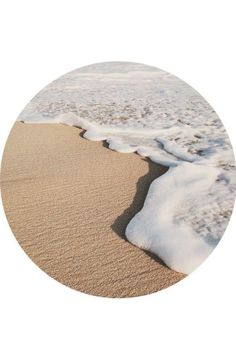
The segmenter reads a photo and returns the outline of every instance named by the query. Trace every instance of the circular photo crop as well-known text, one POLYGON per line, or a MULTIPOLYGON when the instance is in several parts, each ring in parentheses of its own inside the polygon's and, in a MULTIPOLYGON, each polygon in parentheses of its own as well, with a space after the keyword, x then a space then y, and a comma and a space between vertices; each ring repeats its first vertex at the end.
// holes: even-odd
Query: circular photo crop
POLYGON ((18 242, 30 258, 47 274, 67 286, 79 291, 98 296, 111 297, 129 297, 149 294, 171 286, 192 272, 209 256, 221 239, 232 213, 236 191, 236 178, 234 154, 229 138, 222 123, 211 106, 194 89, 178 78, 162 70, 141 64, 126 62, 107 62, 90 65, 70 72, 48 85, 31 100, 13 126, 4 151, 1 170, 1 189, 4 208, 10 226, 18 242))

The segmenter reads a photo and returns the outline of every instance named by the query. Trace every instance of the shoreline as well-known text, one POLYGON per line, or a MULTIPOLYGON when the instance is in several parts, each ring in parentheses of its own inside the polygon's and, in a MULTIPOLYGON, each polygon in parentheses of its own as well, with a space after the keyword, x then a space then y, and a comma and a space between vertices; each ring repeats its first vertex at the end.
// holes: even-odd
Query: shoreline
POLYGON ((28 124, 16 122, 10 134, 2 160, 1 185, 3 202, 8 221, 19 243, 32 260, 43 270, 58 281, 76 290, 94 295, 110 297, 127 297, 144 295, 155 292, 172 285, 186 276, 170 270, 154 255, 137 248, 125 239, 125 228, 134 215, 141 210, 151 182, 166 171, 165 167, 160 166, 136 154, 125 154, 114 152, 107 147, 104 142, 87 140, 81 137, 84 132, 82 129, 69 126, 52 124, 28 124))

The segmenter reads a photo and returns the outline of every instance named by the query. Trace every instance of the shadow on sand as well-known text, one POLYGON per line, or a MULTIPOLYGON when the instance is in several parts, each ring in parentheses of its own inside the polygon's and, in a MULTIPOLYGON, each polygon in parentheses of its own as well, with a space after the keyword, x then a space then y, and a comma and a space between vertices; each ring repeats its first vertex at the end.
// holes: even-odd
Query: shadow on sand
MULTIPOLYGON (((124 211, 120 216, 118 216, 111 226, 112 230, 125 241, 128 241, 125 235, 125 231, 127 226, 130 221, 142 208, 150 186, 153 181, 160 176, 167 172, 168 168, 160 165, 158 165, 146 158, 142 157, 143 162, 147 162, 149 168, 148 173, 138 179, 136 186, 136 192, 132 202, 130 206, 126 209, 124 211)), ((154 254, 146 250, 143 250, 150 258, 163 265, 167 267, 163 261, 158 257, 154 254)), ((109 147, 106 141, 103 141, 103 146, 107 148, 109 147)))
MULTIPOLYGON (((147 159, 143 158, 143 162, 147 162, 149 167, 148 173, 138 179, 136 186, 136 192, 133 201, 129 207, 119 216, 117 218, 111 226, 114 232, 118 235, 124 240, 128 241, 125 235, 125 231, 127 226, 130 221, 142 208, 150 186, 152 182, 157 178, 165 173, 168 169, 168 168, 158 165, 147 159)), ((166 266, 161 259, 154 254, 146 250, 143 250, 150 258, 163 265, 166 266)))

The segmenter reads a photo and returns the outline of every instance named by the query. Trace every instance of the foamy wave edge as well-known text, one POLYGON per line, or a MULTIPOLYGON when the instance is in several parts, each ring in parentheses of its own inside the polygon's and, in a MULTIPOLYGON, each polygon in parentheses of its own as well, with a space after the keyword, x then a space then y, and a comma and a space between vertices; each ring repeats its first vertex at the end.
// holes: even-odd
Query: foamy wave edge
MULTIPOLYGON (((156 254, 169 267, 174 270, 188 275, 199 266, 209 255, 214 249, 220 240, 211 240, 197 233, 188 223, 175 221, 175 213, 185 202, 195 198, 201 193, 207 192, 215 181, 222 177, 222 171, 215 166, 216 154, 207 159, 199 156, 190 154, 184 149, 175 144, 171 143, 167 139, 163 138, 163 130, 161 130, 162 138, 158 137, 158 130, 123 128, 94 124, 72 113, 66 113, 58 116, 52 120, 42 117, 33 121, 24 120, 23 116, 17 120, 25 123, 36 124, 48 123, 55 124, 59 123, 78 127, 85 130, 83 137, 92 141, 106 141, 110 149, 118 152, 127 153, 135 152, 158 164, 169 167, 167 172, 152 182, 145 200, 142 210, 135 215, 126 228, 125 235, 132 244, 156 254), (133 145, 123 139, 131 135, 140 138, 145 137, 155 139, 161 147, 158 151, 144 145, 133 145)), ((169 127, 164 133, 172 133, 176 127, 169 127)))

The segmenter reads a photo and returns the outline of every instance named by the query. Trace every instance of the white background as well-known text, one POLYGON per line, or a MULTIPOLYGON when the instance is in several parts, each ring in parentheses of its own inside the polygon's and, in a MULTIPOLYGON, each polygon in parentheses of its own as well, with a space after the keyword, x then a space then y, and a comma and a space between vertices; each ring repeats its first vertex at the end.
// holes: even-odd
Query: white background
MULTIPOLYGON (((170 1, 92 0, 80 1, 55 1, 9 0, 4 2, 1 11, 1 50, 0 81, 1 87, 0 122, 0 149, 2 153, 7 136, 14 121, 29 100, 48 83, 65 73, 81 66, 102 61, 125 60, 153 65, 166 70, 180 77, 200 92, 215 109, 225 125, 235 149, 236 143, 235 121, 236 109, 235 102, 236 56, 233 50, 235 46, 235 20, 234 1, 200 1, 170 1)), ((148 350, 152 349, 167 350, 236 350, 236 341, 233 335, 236 311, 235 298, 236 294, 235 279, 235 240, 236 216, 235 213, 220 244, 208 260, 195 272, 183 281, 164 291, 144 297, 121 299, 98 298, 74 291, 56 282, 35 266, 20 248, 11 232, 1 208, 0 221, 1 238, 0 249, 1 286, 0 291, 0 346, 2 351, 53 350, 148 350)))

